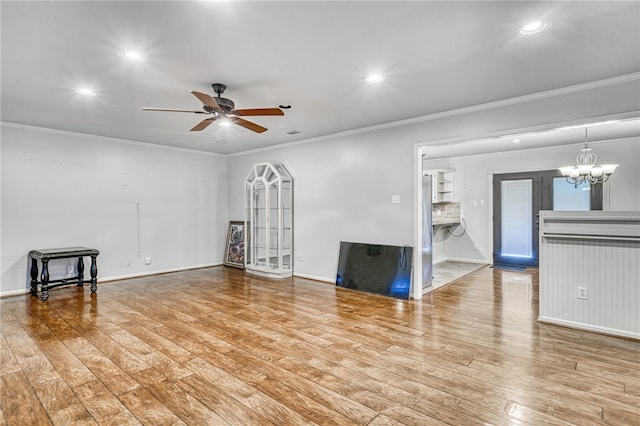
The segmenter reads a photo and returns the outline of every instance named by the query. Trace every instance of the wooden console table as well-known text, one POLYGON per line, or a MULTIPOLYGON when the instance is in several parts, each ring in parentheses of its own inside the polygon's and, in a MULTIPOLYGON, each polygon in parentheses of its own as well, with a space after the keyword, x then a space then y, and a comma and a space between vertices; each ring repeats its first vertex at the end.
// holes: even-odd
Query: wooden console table
POLYGON ((97 290, 97 264, 96 259, 99 254, 99 250, 83 247, 70 247, 66 248, 30 250, 29 255, 32 261, 30 271, 31 279, 31 294, 36 296, 39 283, 41 286, 40 300, 45 301, 49 298, 48 290, 55 287, 74 284, 81 287, 84 285, 84 265, 83 256, 91 256, 90 276, 91 290, 94 294, 97 290), (77 258, 77 276, 71 278, 59 279, 50 281, 49 277, 48 262, 53 259, 61 259, 63 258, 77 258), (41 280, 38 282, 38 260, 42 262, 41 280))

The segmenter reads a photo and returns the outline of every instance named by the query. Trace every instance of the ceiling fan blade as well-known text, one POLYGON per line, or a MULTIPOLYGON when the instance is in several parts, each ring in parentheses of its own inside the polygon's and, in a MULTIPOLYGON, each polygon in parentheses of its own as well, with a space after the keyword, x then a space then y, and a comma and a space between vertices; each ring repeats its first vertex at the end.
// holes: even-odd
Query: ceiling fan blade
POLYGON ((222 109, 221 108, 213 98, 209 95, 208 94, 192 90, 191 93, 196 97, 205 105, 211 108, 218 110, 222 109))
POLYGON ((189 130, 192 131, 200 131, 204 129, 210 125, 214 120, 215 122, 215 118, 211 117, 213 118, 209 118, 205 119, 189 130))
POLYGON ((230 121, 231 120, 236 124, 258 133, 262 133, 268 130, 268 129, 257 124, 237 117, 229 117, 230 121))
POLYGON ((240 116, 283 116, 284 112, 278 108, 257 108, 253 109, 240 109, 231 111, 232 114, 240 116))
POLYGON ((175 112, 184 112, 202 114, 206 114, 206 112, 202 111, 185 110, 181 109, 174 109, 162 108, 142 107, 144 108, 140 108, 144 111, 154 111, 175 112))

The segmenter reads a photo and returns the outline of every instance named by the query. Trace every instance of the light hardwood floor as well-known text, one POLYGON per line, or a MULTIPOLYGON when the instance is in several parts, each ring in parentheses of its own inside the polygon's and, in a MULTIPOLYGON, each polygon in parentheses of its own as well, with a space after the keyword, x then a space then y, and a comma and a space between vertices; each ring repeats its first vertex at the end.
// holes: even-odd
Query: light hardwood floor
POLYGON ((402 301, 342 289, 304 279, 266 280, 244 275, 240 270, 219 267, 99 284, 97 296, 76 287, 53 289, 46 304, 31 295, 1 299, 1 424, 16 425, 142 424, 287 425, 320 424, 349 425, 461 425, 472 424, 529 425, 591 424, 638 425, 640 417, 640 342, 627 340, 537 323, 537 271, 515 272, 482 268, 418 301, 402 301))

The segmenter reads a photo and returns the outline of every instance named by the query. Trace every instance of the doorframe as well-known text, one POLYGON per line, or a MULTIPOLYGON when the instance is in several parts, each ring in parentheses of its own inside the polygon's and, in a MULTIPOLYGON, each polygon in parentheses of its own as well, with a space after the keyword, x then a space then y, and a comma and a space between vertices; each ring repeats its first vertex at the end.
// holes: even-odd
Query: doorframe
MULTIPOLYGON (((623 113, 596 117, 592 117, 528 127, 513 128, 503 131, 476 134, 471 136, 440 139, 429 141, 421 141, 413 144, 413 234, 414 240, 412 286, 411 294, 414 299, 422 299, 422 259, 421 252, 418 248, 422 247, 422 191, 423 159, 447 159, 454 156, 463 156, 476 154, 487 154, 493 152, 504 152, 485 149, 477 153, 478 149, 474 144, 489 140, 496 141, 500 138, 509 139, 521 134, 552 131, 571 126, 582 125, 616 119, 623 119, 633 116, 628 113, 623 113)), ((492 183, 494 174, 499 173, 524 172, 534 170, 532 168, 521 170, 490 170, 487 177, 492 183)), ((554 147, 578 144, 575 140, 559 138, 557 142, 543 147, 554 147)), ((489 220, 490 247, 493 247, 493 221, 489 220)), ((529 146, 514 147, 510 145, 508 150, 513 151, 536 148, 529 146)), ((493 195, 491 193, 489 203, 489 217, 493 217, 493 195)), ((605 209, 607 206, 607 193, 605 189, 604 198, 605 209)), ((598 141, 590 141, 594 143, 598 141)))

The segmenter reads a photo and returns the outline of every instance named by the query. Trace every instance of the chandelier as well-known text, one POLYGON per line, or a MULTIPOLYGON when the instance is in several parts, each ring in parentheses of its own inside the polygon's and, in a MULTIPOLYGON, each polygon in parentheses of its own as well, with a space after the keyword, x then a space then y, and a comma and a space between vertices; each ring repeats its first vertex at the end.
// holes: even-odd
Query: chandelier
POLYGON ((585 182, 592 184, 602 183, 607 181, 614 172, 618 165, 606 163, 601 165, 597 165, 597 156, 591 149, 588 144, 587 135, 587 127, 585 127, 585 138, 584 145, 581 150, 581 153, 576 156, 576 166, 571 166, 561 167, 560 171, 567 181, 575 187, 585 182))

